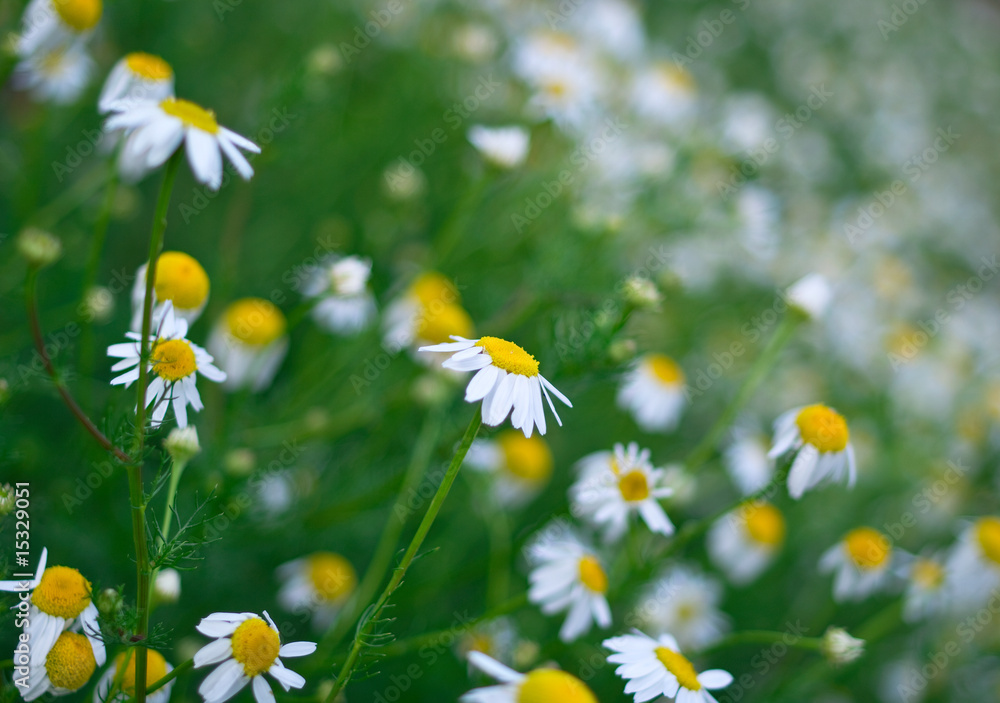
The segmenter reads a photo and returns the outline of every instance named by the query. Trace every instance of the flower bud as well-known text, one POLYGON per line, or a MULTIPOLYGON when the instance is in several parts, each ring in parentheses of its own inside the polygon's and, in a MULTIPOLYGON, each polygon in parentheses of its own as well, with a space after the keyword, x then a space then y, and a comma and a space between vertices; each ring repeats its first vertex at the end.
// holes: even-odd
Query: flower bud
POLYGON ((179 573, 174 569, 170 568, 166 568, 158 571, 154 584, 154 595, 160 603, 175 603, 179 598, 181 590, 181 581, 179 573))
POLYGON ((60 240, 50 233, 34 227, 29 227, 22 231, 17 240, 18 251, 28 261, 30 265, 41 268, 50 265, 60 258, 62 251, 62 245, 60 240))
POLYGON ((810 318, 817 318, 822 317, 828 308, 832 298, 832 290, 826 278, 817 273, 810 273, 790 286, 786 292, 788 302, 794 308, 810 318))
POLYGON ((861 657, 864 652, 865 641, 851 636, 846 630, 836 627, 829 627, 822 637, 822 652, 830 662, 836 665, 847 664, 861 657))
POLYGON ((632 306, 639 309, 654 309, 658 307, 662 300, 662 296, 656 285, 650 279, 639 276, 632 276, 624 283, 624 296, 627 303, 632 306))
POLYGON ((106 588, 97 595, 95 603, 100 613, 106 617, 111 617, 119 613, 124 605, 124 601, 122 595, 117 589, 111 588, 106 588))
POLYGON ((196 429, 193 425, 182 428, 174 428, 163 442, 163 446, 175 463, 185 464, 198 454, 201 450, 196 429))
POLYGON ((230 475, 236 477, 244 477, 250 475, 256 467, 256 459, 255 455, 251 450, 244 448, 240 448, 229 451, 224 458, 223 465, 226 472, 230 475))

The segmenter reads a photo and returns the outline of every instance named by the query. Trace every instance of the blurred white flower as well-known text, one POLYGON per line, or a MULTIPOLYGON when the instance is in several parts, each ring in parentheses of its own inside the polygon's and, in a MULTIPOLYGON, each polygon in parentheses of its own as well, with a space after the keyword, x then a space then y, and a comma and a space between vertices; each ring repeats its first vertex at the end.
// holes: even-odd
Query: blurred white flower
POLYGON ((355 334, 368 326, 376 314, 375 298, 367 288, 372 266, 371 260, 355 256, 341 257, 332 256, 322 262, 302 288, 304 297, 318 299, 310 312, 318 326, 333 333, 348 335, 355 334))
POLYGON ((158 56, 142 52, 133 52, 125 56, 116 63, 106 80, 98 100, 98 112, 103 113, 110 112, 116 103, 128 105, 147 101, 158 102, 172 96, 174 92, 174 73, 171 65, 158 56))
POLYGON ((181 591, 181 581, 179 572, 175 569, 171 568, 166 568, 158 571, 154 583, 154 594, 161 603, 175 603, 179 599, 181 591))
POLYGON ((480 125, 474 125, 469 129, 468 136, 469 141, 482 155, 485 159, 499 168, 512 169, 521 166, 527 158, 530 144, 530 134, 526 129, 516 126, 490 128, 480 125))
POLYGON ((15 67, 11 80, 14 87, 29 91, 35 100, 41 102, 51 102, 58 105, 70 104, 76 101, 87 86, 95 68, 94 62, 82 44, 75 43, 65 47, 56 47, 43 52, 33 53, 22 59, 15 67))
POLYGON ((304 612, 311 614, 316 631, 324 631, 330 627, 346 601, 353 594, 357 584, 357 575, 352 564, 344 556, 331 552, 316 552, 278 566, 277 574, 282 583, 277 596, 279 603, 289 612, 298 614, 304 612))
POLYGON ((718 520, 710 529, 707 542, 708 552, 714 564, 736 585, 744 585, 753 581, 774 562, 784 544, 786 529, 785 521, 781 512, 771 504, 762 502, 749 502, 718 520))
POLYGON ((857 473, 853 447, 849 441, 849 429, 842 415, 822 404, 814 404, 785 412, 775 420, 773 445, 768 455, 771 459, 781 457, 788 452, 795 452, 795 457, 788 475, 788 490, 792 498, 799 499, 805 492, 825 482, 842 482, 846 476, 848 487, 854 487, 857 473))
POLYGON ((660 354, 646 354, 639 359, 625 375, 617 395, 617 405, 632 414, 640 428, 648 432, 671 431, 676 427, 685 403, 685 376, 679 365, 670 357, 660 354))
POLYGON ((552 453, 544 439, 539 434, 526 438, 521 432, 512 429, 499 432, 494 439, 477 439, 470 448, 466 462, 470 469, 491 475, 491 494, 502 507, 519 507, 534 498, 547 484, 552 474, 553 464, 552 453))
POLYGON ((287 322, 283 313, 271 302, 258 298, 244 298, 231 303, 219 321, 214 326, 207 345, 221 368, 228 374, 223 387, 229 392, 247 388, 258 393, 270 386, 288 350, 287 322))
POLYGON ((793 306, 811 318, 821 318, 829 307, 833 297, 832 291, 829 283, 823 275, 814 272, 807 275, 788 287, 786 293, 789 304, 793 306))
POLYGON ((644 627, 655 635, 670 633, 685 648, 700 649, 711 645, 730 629, 727 618, 719 608, 723 591, 721 584, 716 580, 686 566, 673 566, 663 576, 650 584, 645 590, 634 610, 644 627))
POLYGON ((889 586, 892 578, 893 547, 887 537, 877 530, 867 527, 859 527, 848 532, 843 539, 825 552, 820 561, 820 571, 824 573, 835 573, 833 592, 834 601, 840 602, 863 600, 874 593, 884 590, 889 586))
POLYGON ((469 664, 499 681, 499 685, 474 689, 460 697, 461 703, 523 703, 539 701, 566 703, 598 703, 597 699, 587 686, 575 677, 558 669, 544 668, 536 669, 523 675, 479 651, 473 651, 468 654, 469 664))
MULTIPOLYGON (((93 695, 93 703, 122 703, 135 696, 136 670, 136 658, 132 651, 118 654, 96 684, 93 695), (117 692, 113 697, 109 697, 114 682, 120 668, 123 664, 126 656, 128 656, 128 663, 124 673, 120 680, 117 692)), ((147 648, 146 667, 146 686, 151 685, 173 671, 173 667, 158 651, 147 648)), ((160 689, 147 696, 146 700, 150 703, 168 703, 175 680, 171 680, 160 689)))
MULTIPOLYGON (((163 310, 167 300, 172 302, 175 316, 183 320, 190 326, 199 318, 208 300, 210 289, 210 281, 206 272, 198 261, 186 253, 177 251, 163 251, 158 258, 156 268, 156 278, 153 289, 152 328, 156 329, 163 314, 163 310)), ((137 270, 131 296, 132 312, 130 331, 139 332, 141 327, 147 280, 146 276, 147 264, 144 264, 137 270)))

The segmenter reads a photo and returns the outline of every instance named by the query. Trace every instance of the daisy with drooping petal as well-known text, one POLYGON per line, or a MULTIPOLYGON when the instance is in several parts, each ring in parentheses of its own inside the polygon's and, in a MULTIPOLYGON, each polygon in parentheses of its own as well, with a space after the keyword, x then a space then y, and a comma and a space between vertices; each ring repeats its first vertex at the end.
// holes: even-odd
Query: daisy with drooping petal
POLYGON ((792 498, 799 499, 805 492, 825 482, 842 482, 846 476, 848 486, 853 487, 856 481, 857 473, 853 447, 849 440, 849 429, 843 416, 823 404, 815 404, 790 410, 778 417, 774 424, 774 441, 768 457, 777 458, 792 450, 796 454, 788 475, 788 490, 792 498))
POLYGON ((480 153, 487 161, 502 169, 511 169, 516 168, 523 164, 528 154, 530 142, 530 134, 525 128, 515 126, 491 128, 479 125, 475 125, 469 129, 468 140, 480 153))
MULTIPOLYGON (((210 282, 206 272, 199 262, 189 255, 178 251, 165 251, 159 255, 156 266, 156 278, 153 288, 152 326, 156 327, 161 319, 166 301, 172 301, 175 317, 185 320, 189 327, 197 320, 207 303, 210 289, 210 282)), ((142 321, 146 287, 146 276, 147 264, 143 264, 137 271, 131 298, 132 308, 131 331, 140 331, 142 321)))
POLYGON ((67 105, 76 101, 88 84, 94 69, 94 62, 82 44, 75 43, 68 46, 59 46, 46 51, 32 54, 22 59, 15 67, 11 80, 12 85, 17 89, 29 91, 34 99, 39 102, 49 102, 59 105, 67 105))
POLYGON ((453 352, 452 356, 442 364, 446 368, 458 371, 478 371, 466 388, 465 401, 474 403, 482 400, 482 422, 492 426, 499 425, 510 415, 513 426, 530 437, 536 425, 540 434, 546 434, 546 424, 542 402, 543 394, 560 427, 562 424, 550 395, 554 395, 568 407, 572 407, 571 402, 538 372, 538 362, 520 346, 502 339, 488 336, 473 340, 451 335, 454 342, 421 347, 420 352, 453 352))
POLYGON ((351 563, 341 555, 329 552, 317 552, 278 566, 277 574, 282 583, 277 598, 283 607, 291 613, 311 613, 315 629, 324 631, 331 625, 344 604, 357 587, 357 575, 351 563))
POLYGON ((174 73, 170 64, 158 56, 142 52, 133 52, 125 56, 117 62, 108 76, 102 89, 98 102, 98 111, 103 114, 111 111, 116 104, 128 106, 147 101, 156 103, 174 95, 174 73))
MULTIPOLYGON (((136 663, 134 650, 117 655, 98 681, 93 694, 93 703, 122 703, 135 696, 136 672, 136 663), (109 699, 109 694, 118 671, 124 664, 126 657, 129 658, 116 695, 109 699)), ((157 682, 173 670, 173 666, 157 651, 147 648, 147 658, 146 677, 147 687, 157 682)), ((147 696, 148 703, 167 703, 175 680, 171 680, 160 689, 147 696)))
POLYGON ((648 586, 634 610, 644 628, 656 634, 670 633, 685 648, 701 649, 715 642, 730 629, 729 620, 719 608, 724 590, 720 582, 688 566, 680 565, 671 567, 662 577, 648 586))
POLYGON ((25 701, 32 701, 47 693, 57 696, 61 696, 77 691, 87 683, 98 665, 91 639, 85 636, 71 631, 65 631, 58 635, 55 641, 38 664, 32 664, 29 672, 27 689, 18 687, 25 701))
POLYGON ((626 449, 621 443, 615 445, 612 452, 600 451, 583 458, 577 465, 579 479, 570 489, 573 515, 582 517, 597 528, 604 530, 604 540, 610 543, 618 540, 627 532, 629 515, 638 513, 651 531, 664 535, 673 535, 674 527, 658 500, 673 495, 673 490, 663 485, 664 470, 654 468, 649 460, 650 452, 647 448, 640 451, 637 443, 631 442, 626 449))
POLYGON ((376 313, 375 298, 367 288, 372 266, 371 260, 355 256, 341 257, 331 257, 324 260, 303 286, 302 292, 305 297, 317 300, 310 313, 318 326, 332 333, 348 335, 356 334, 368 326, 376 313))
POLYGON ((287 691, 292 688, 301 689, 305 684, 305 678, 286 668, 279 657, 298 657, 313 654, 317 644, 310 642, 295 642, 281 645, 278 628, 265 610, 263 619, 254 613, 215 613, 202 619, 196 629, 202 634, 216 639, 200 649, 194 656, 194 668, 218 664, 197 689, 206 703, 223 703, 252 682, 253 694, 258 703, 273 703, 275 699, 272 689, 262 674, 267 673, 287 691))
POLYGON ((979 607, 987 601, 987 596, 1000 586, 1000 518, 993 516, 980 517, 965 529, 954 548, 947 562, 947 571, 954 585, 953 591, 960 608, 969 609, 979 607))
POLYGON ((893 548, 887 537, 877 530, 867 527, 859 527, 848 532, 843 539, 825 552, 820 561, 820 570, 824 573, 836 572, 832 596, 836 602, 859 601, 880 590, 884 590, 892 576, 891 566, 893 559, 893 548))
POLYGON ((609 663, 621 665, 616 669, 616 674, 627 681, 624 692, 633 696, 636 703, 642 703, 664 696, 673 699, 678 703, 717 703, 709 691, 725 688, 733 682, 732 674, 720 669, 709 670, 699 673, 683 654, 677 640, 666 632, 655 639, 637 630, 633 630, 633 634, 609 638, 602 643, 604 647, 615 652, 606 658, 609 663))
POLYGON ((605 570, 594 552, 586 546, 568 529, 558 529, 554 535, 545 535, 529 547, 529 560, 533 567, 530 577, 529 601, 539 605, 545 616, 569 611, 560 630, 560 638, 565 642, 571 642, 588 632, 595 621, 601 629, 611 626, 611 612, 606 596, 608 582, 605 570))
POLYGON ((400 298, 390 303, 386 310, 384 320, 384 342, 387 348, 398 349, 429 344, 440 344, 448 341, 451 335, 470 337, 474 330, 471 318, 461 305, 461 298, 456 284, 446 277, 436 272, 425 272, 415 278, 400 298))
POLYGON ((216 191, 223 180, 223 153, 245 181, 253 176, 253 169, 239 149, 260 154, 260 147, 242 136, 218 124, 214 113, 192 102, 170 96, 156 102, 120 101, 109 105, 109 109, 115 112, 105 123, 105 131, 124 129, 128 134, 120 155, 119 164, 123 177, 138 180, 149 171, 161 166, 184 142, 189 163, 196 179, 216 191))
MULTIPOLYGON (((162 316, 156 334, 149 336, 150 352, 147 368, 153 377, 146 390, 145 402, 147 407, 152 405, 151 422, 155 428, 164 421, 168 407, 172 406, 179 427, 187 427, 187 404, 197 411, 204 409, 196 385, 196 376, 200 375, 214 382, 224 382, 227 374, 213 365, 213 357, 202 348, 186 339, 187 322, 174 314, 172 302, 168 300, 164 305, 162 316)), ((141 333, 129 332, 125 336, 134 341, 111 345, 108 349, 108 356, 120 358, 110 369, 114 372, 128 370, 111 380, 111 385, 123 385, 127 388, 139 378, 140 350, 141 333)))
POLYGON ((732 583, 742 585, 750 583, 769 567, 779 553, 784 543, 786 527, 782 513, 771 504, 763 502, 749 502, 720 519, 711 527, 707 541, 708 552, 714 564, 725 573, 732 583))
POLYGON ((685 376, 679 365, 670 357, 660 354, 647 354, 640 358, 630 371, 625 375, 617 396, 617 404, 623 409, 631 413, 639 426, 645 431, 650 432, 671 431, 676 427, 685 403, 685 376))
POLYGON ((101 18, 103 11, 102 0, 32 0, 28 5, 22 17, 22 32, 16 43, 17 56, 24 57, 46 53, 58 48, 66 48, 72 45, 80 45, 93 30, 101 18))
POLYGON ((598 699, 583 682, 570 674, 557 669, 539 668, 525 674, 521 674, 481 652, 473 651, 468 654, 469 664, 501 682, 497 685, 475 689, 463 695, 459 700, 464 703, 598 703, 598 699))
POLYGON ((907 584, 904 594, 903 619, 911 623, 940 614, 954 604, 953 590, 954 586, 949 577, 944 560, 941 556, 917 556, 909 565, 907 576, 907 584))
POLYGON ((465 462, 471 469, 488 474, 493 478, 491 494, 501 506, 517 507, 525 504, 537 495, 549 481, 553 467, 552 453, 544 439, 537 435, 526 438, 518 430, 505 430, 498 433, 495 439, 477 439, 470 448, 465 462))
POLYGON ((228 376, 223 386, 228 392, 248 387, 256 393, 270 386, 288 350, 287 322, 283 313, 269 301, 258 298, 244 298, 232 303, 212 331, 207 346, 228 376))

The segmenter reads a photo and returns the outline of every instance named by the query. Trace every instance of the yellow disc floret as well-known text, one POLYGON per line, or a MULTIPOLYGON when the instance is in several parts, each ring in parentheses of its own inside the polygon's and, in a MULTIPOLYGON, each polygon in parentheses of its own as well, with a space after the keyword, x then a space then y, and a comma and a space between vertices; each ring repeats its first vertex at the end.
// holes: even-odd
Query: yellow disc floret
POLYGON ((538 669, 529 673, 520 685, 517 697, 517 703, 598 703, 598 700, 588 687, 575 677, 563 671, 552 669, 538 669))
POLYGON ((410 292, 420 303, 422 307, 427 308, 444 305, 451 305, 460 303, 460 295, 454 283, 449 279, 441 274, 434 272, 427 272, 417 277, 410 286, 410 292))
POLYGON ((514 430, 505 430, 498 435, 497 440, 504 457, 504 468, 511 474, 518 478, 537 484, 545 483, 551 475, 553 467, 553 459, 550 449, 544 440, 538 434, 526 439, 521 432, 514 430))
POLYGON ((601 594, 606 593, 608 585, 607 577, 603 568, 597 559, 589 554, 580 559, 578 564, 580 580, 584 586, 594 593, 601 594))
POLYGON ((945 572, 941 565, 932 559, 918 558, 913 564, 911 568, 911 577, 914 582, 921 587, 928 590, 935 590, 944 584, 945 576, 945 572))
POLYGON ((341 555, 329 552, 317 552, 307 557, 308 574, 309 580, 319 597, 326 601, 337 601, 351 594, 356 586, 357 580, 356 573, 351 563, 341 555))
POLYGON ((232 642, 233 658, 243 665, 245 674, 249 677, 257 676, 269 670, 278 656, 280 645, 279 635, 266 623, 262 619, 254 617, 243 622, 232 635, 232 642))
POLYGON ((192 374, 198 369, 195 355, 190 343, 182 339, 173 340, 158 340, 153 347, 151 354, 151 360, 153 371, 165 381, 169 383, 175 382, 192 374))
POLYGON ((31 602, 43 613, 68 620, 75 618, 91 603, 91 584, 76 569, 60 566, 46 568, 38 585, 32 593, 31 602))
POLYGON ((757 503, 748 507, 746 517, 746 530, 751 539, 759 544, 771 547, 782 544, 785 537, 786 527, 784 518, 780 510, 767 503, 757 503))
POLYGON ((482 347, 491 358, 494 366, 508 372, 528 377, 537 376, 539 364, 532 355, 528 354, 523 348, 511 342, 499 338, 486 336, 481 338, 476 345, 482 347))
POLYGON ((170 79, 173 75, 172 67, 161 57, 143 52, 135 52, 126 55, 126 64, 132 73, 144 79, 151 81, 162 81, 170 79))
POLYGON ((200 308, 205 302, 209 293, 209 279, 203 267, 192 257, 182 252, 171 251, 162 253, 157 262, 154 288, 157 300, 161 302, 171 300, 175 308, 182 310, 192 310, 200 308))
POLYGON ((644 500, 648 498, 650 494, 648 483, 646 476, 642 471, 637 470, 633 470, 621 476, 618 482, 619 489, 624 500, 631 502, 636 502, 644 500))
POLYGON ((803 441, 813 446, 823 453, 844 451, 849 441, 849 431, 845 419, 837 412, 821 404, 815 404, 804 408, 799 412, 796 421, 803 441))
POLYGON ((676 677, 678 682, 682 687, 692 691, 699 691, 702 687, 697 678, 697 673, 690 661, 680 653, 665 647, 656 647, 655 652, 656 656, 668 671, 676 677))
POLYGON ((236 301, 227 309, 225 317, 229 333, 238 340, 252 346, 265 346, 276 340, 284 334, 286 327, 286 319, 282 312, 275 306, 267 300, 256 298, 247 298, 236 301))
POLYGON ((853 530, 847 534, 844 541, 848 554, 856 566, 861 569, 868 570, 879 568, 887 561, 891 553, 891 545, 889 541, 883 534, 876 530, 868 527, 861 527, 853 530))
POLYGON ((83 32, 93 28, 98 22, 102 15, 102 0, 53 0, 54 9, 64 23, 77 32, 83 32))
MULTIPOLYGON (((166 661, 160 653, 151 649, 147 649, 147 672, 146 676, 147 686, 154 683, 164 677, 167 673, 166 661)), ((136 658, 133 651, 128 657, 129 661, 121 680, 121 689, 127 696, 134 696, 136 679, 135 671, 136 665, 136 658)), ((115 668, 116 672, 120 671, 127 654, 123 652, 115 658, 115 668)))
POLYGON ((47 655, 45 662, 46 672, 50 681, 55 688, 67 691, 76 691, 88 681, 96 668, 96 662, 91 644, 85 635, 72 632, 63 632, 59 637, 47 655))
POLYGON ((185 126, 195 128, 211 134, 217 134, 219 127, 214 112, 201 107, 195 103, 187 100, 170 97, 161 101, 160 108, 166 113, 181 120, 185 126))
POLYGON ((417 339, 435 344, 450 342, 452 335, 468 338, 473 334, 473 324, 470 316, 460 305, 439 303, 424 307, 418 316, 416 334, 417 339))
POLYGON ((985 517, 978 520, 975 526, 976 537, 980 547, 987 558, 997 564, 1000 564, 1000 518, 992 517, 985 517))
POLYGON ((673 386, 682 384, 685 378, 683 372, 678 364, 671 358, 662 354, 648 354, 645 359, 645 364, 654 377, 664 384, 673 386))

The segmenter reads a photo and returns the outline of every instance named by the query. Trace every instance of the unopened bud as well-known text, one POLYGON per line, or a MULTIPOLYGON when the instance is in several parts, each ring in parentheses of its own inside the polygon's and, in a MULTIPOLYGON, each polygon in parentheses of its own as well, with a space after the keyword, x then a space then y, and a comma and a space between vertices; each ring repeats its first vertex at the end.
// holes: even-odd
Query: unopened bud
POLYGON ((50 265, 60 258, 62 251, 61 241, 51 234, 38 228, 30 227, 22 231, 17 241, 18 250, 23 257, 33 266, 41 268, 50 265))
POLYGON ((656 285, 650 279, 639 276, 632 276, 625 282, 624 291, 625 300, 633 307, 641 309, 654 309, 659 306, 662 300, 662 296, 656 285))
POLYGON ((865 641, 851 636, 846 630, 836 627, 829 627, 822 637, 822 651, 829 661, 836 665, 846 664, 852 662, 861 657, 864 652, 865 641))
POLYGON ((123 598, 120 592, 113 588, 106 588, 97 595, 96 601, 96 605, 100 613, 107 618, 115 615, 120 612, 124 604, 123 598))
POLYGON ((256 466, 256 457, 252 451, 244 448, 232 450, 225 455, 223 465, 226 472, 230 475, 236 477, 242 477, 247 476, 253 472, 256 466))
POLYGON ((179 598, 181 590, 181 582, 179 573, 174 569, 170 568, 166 568, 158 571, 154 584, 154 594, 160 603, 175 603, 179 598))
POLYGON ((164 448, 170 455, 174 462, 186 464, 192 458, 198 454, 201 450, 196 429, 193 425, 182 428, 174 428, 163 442, 164 448))

